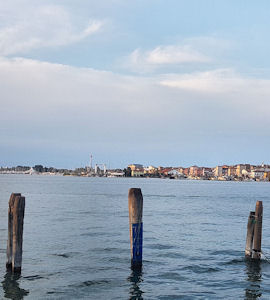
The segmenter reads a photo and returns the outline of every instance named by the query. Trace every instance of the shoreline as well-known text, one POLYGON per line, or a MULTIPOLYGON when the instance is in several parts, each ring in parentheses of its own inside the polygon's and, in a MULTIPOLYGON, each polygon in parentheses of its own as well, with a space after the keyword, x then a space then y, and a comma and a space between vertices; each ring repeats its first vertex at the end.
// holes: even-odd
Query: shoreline
POLYGON ((42 176, 49 177, 47 176, 56 177, 54 176, 61 177, 72 177, 93 178, 118 178, 127 179, 125 178, 132 179, 159 179, 164 180, 164 179, 172 181, 209 181, 230 182, 270 182, 269 180, 256 180, 248 178, 244 179, 243 178, 239 179, 234 179, 216 178, 185 178, 179 177, 181 178, 160 177, 142 176, 131 176, 127 177, 123 176, 100 176, 78 175, 71 174, 55 173, 50 173, 46 172, 40 173, 35 173, 29 174, 31 173, 17 172, 0 172, 0 175, 15 175, 36 176, 42 176))

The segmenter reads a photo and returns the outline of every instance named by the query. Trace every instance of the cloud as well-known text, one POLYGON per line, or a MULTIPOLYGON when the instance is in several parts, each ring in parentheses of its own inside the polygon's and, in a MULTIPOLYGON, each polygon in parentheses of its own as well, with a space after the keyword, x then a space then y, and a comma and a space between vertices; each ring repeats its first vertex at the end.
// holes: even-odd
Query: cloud
POLYGON ((232 70, 226 69, 222 69, 218 70, 214 70, 201 72, 196 72, 188 74, 171 74, 164 76, 166 79, 160 81, 160 84, 164 86, 197 92, 201 92, 212 93, 212 92, 219 93, 223 93, 229 90, 231 90, 243 83, 243 79, 236 76, 232 70))
POLYGON ((118 166, 142 157, 151 161, 153 155, 167 159, 187 156, 187 152, 197 154, 191 150, 200 148, 210 151, 221 137, 225 137, 222 141, 236 145, 237 140, 245 139, 251 143, 258 138, 258 132, 268 136, 270 106, 269 102, 270 88, 270 81, 252 78, 246 78, 230 70, 217 70, 206 73, 196 73, 179 76, 174 75, 145 77, 129 76, 86 68, 80 68, 21 58, 12 59, 2 58, 0 62, 0 115, 0 135, 1 143, 0 156, 3 161, 12 161, 24 153, 24 157, 36 157, 36 161, 41 162, 43 157, 53 165, 55 161, 68 167, 70 158, 76 163, 76 159, 87 156, 90 151, 98 154, 103 157, 112 156, 118 166))
POLYGON ((140 71, 144 71, 156 69, 161 67, 168 66, 195 63, 206 63, 211 61, 210 58, 195 50, 191 46, 187 45, 182 46, 176 45, 169 45, 165 46, 159 46, 151 50, 145 51, 138 49, 134 50, 128 57, 125 64, 134 70, 140 71))
POLYGON ((165 75, 163 79, 160 82, 161 85, 173 88, 195 92, 200 93, 213 93, 221 95, 231 93, 239 93, 243 94, 248 93, 270 95, 269 80, 252 78, 242 76, 231 69, 219 69, 215 70, 200 72, 195 72, 188 74, 173 74, 165 75))
MULTIPOLYGON (((59 122, 65 124, 67 117, 74 126, 79 128, 86 122, 90 127, 95 124, 99 124, 101 132, 105 127, 109 130, 115 126, 121 131, 125 131, 130 125, 133 129, 132 118, 139 122, 133 125, 140 130, 144 130, 143 122, 148 124, 155 120, 164 116, 177 116, 179 112, 193 114, 197 104, 208 106, 211 111, 218 109, 218 105, 228 106, 227 112, 241 110, 245 111, 248 116, 263 107, 264 114, 270 112, 269 98, 270 90, 269 80, 243 77, 232 70, 219 70, 181 75, 169 75, 146 77, 128 76, 106 71, 100 71, 88 68, 79 68, 70 66, 20 58, 6 59, 0 59, 1 122, 5 122, 16 116, 17 120, 31 120, 46 127, 59 122), (13 113, 14 109, 19 113, 13 113), (51 119, 51 123, 46 121, 51 119), (233 103, 233 107, 229 107, 233 103)), ((83 132, 86 128, 81 128, 83 132)))
POLYGON ((104 25, 104 21, 93 19, 86 22, 87 24, 78 26, 74 16, 64 7, 57 5, 37 5, 39 4, 29 2, 25 7, 9 6, 7 5, 0 8, 0 15, 3 16, 0 28, 0 55, 5 56, 22 54, 38 48, 63 46, 78 42, 100 31, 104 25), (7 18, 7 16, 12 16, 12 18, 7 18))

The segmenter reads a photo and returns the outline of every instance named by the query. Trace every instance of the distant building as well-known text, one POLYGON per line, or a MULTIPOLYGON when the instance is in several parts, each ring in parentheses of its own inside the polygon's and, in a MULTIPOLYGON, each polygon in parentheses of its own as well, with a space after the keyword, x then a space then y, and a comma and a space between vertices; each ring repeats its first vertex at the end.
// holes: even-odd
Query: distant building
POLYGON ((230 168, 226 165, 223 165, 222 168, 222 176, 228 176, 228 168, 230 168))
POLYGON ((236 168, 236 174, 238 177, 242 177, 243 173, 242 175, 243 172, 241 171, 245 170, 249 172, 250 172, 251 168, 250 164, 238 164, 236 168))
POLYGON ((149 166, 144 168, 144 173, 147 174, 155 174, 156 173, 158 169, 156 167, 152 166, 149 166))
POLYGON ((246 168, 245 168, 249 173, 251 170, 251 165, 249 164, 245 164, 246 168))
POLYGON ((173 168, 171 167, 167 167, 165 168, 161 168, 163 169, 159 170, 159 173, 164 176, 169 176, 169 172, 172 171, 173 168))
POLYGON ((178 170, 180 174, 185 174, 183 172, 184 168, 180 167, 178 170))
POLYGON ((228 176, 232 177, 236 176, 236 175, 237 171, 236 173, 237 168, 234 166, 229 166, 228 169, 228 176))
POLYGON ((180 177, 181 175, 178 170, 174 169, 172 169, 172 170, 168 172, 168 176, 176 178, 180 177))
POLYGON ((245 169, 243 170, 242 171, 242 176, 246 178, 248 178, 250 176, 250 172, 245 169))
POLYGON ((139 164, 130 164, 132 165, 128 165, 128 166, 131 170, 132 171, 136 169, 143 169, 143 165, 139 164))
POLYGON ((270 171, 266 171, 265 173, 264 171, 264 180, 269 181, 270 181, 270 171))
POLYGON ((213 173, 212 168, 203 167, 202 170, 202 176, 205 177, 209 178, 212 177, 213 173))
POLYGON ((144 175, 144 169, 142 168, 136 168, 136 169, 131 171, 131 176, 134 177, 143 177, 144 175))
POLYGON ((191 166, 189 169, 189 175, 193 177, 198 177, 202 176, 203 172, 203 169, 197 166, 191 166))
POLYGON ((255 169, 250 172, 250 177, 256 180, 256 179, 258 180, 262 180, 264 179, 264 175, 265 171, 262 169, 255 169))
POLYGON ((214 173, 215 177, 221 177, 222 175, 222 166, 217 166, 216 168, 215 166, 214 173))
POLYGON ((238 177, 242 177, 242 171, 245 170, 245 165, 241 164, 238 164, 236 168, 236 174, 238 177))
POLYGON ((189 174, 189 172, 190 168, 182 168, 182 167, 178 169, 179 173, 183 175, 188 176, 189 174))

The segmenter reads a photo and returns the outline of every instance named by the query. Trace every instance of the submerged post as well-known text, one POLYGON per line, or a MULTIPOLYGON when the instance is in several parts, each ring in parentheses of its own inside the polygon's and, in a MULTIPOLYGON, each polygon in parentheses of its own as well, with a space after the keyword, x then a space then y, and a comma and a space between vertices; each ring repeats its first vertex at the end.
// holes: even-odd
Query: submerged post
POLYGON ((262 201, 258 201, 256 202, 255 219, 254 233, 253 246, 253 258, 256 259, 260 259, 261 257, 261 246, 262 228, 262 224, 263 208, 262 201))
POLYGON ((129 215, 130 236, 131 252, 131 264, 132 268, 141 268, 142 264, 142 253, 143 231, 143 225, 142 221, 143 205, 143 197, 140 188, 131 188, 128 195, 129 215))
POLYGON ((255 212, 253 212, 251 211, 248 219, 247 228, 247 234, 246 241, 245 254, 246 258, 250 258, 252 257, 253 243, 254 230, 255 220, 255 212))
POLYGON ((21 272, 22 258, 23 231, 24 216, 25 204, 25 197, 22 197, 21 194, 12 194, 9 201, 8 220, 8 230, 7 253, 7 261, 6 266, 8 270, 12 270, 12 272, 19 273, 21 272))

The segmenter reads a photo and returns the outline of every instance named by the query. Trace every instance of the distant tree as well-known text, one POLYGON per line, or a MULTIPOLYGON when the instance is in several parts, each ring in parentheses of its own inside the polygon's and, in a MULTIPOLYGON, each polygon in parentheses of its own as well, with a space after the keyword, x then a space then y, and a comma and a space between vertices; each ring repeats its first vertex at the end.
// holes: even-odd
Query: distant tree
POLYGON ((44 169, 42 165, 36 165, 32 168, 37 172, 41 172, 39 173, 43 172, 44 169))
POLYGON ((123 170, 125 175, 125 177, 131 177, 131 168, 129 167, 123 170))

